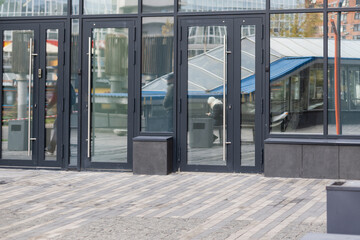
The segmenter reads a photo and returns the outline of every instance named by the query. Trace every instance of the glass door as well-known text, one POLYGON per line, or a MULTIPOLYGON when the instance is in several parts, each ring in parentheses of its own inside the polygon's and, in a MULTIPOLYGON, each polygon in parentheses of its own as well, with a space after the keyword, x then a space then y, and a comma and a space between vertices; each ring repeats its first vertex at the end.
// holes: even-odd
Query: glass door
POLYGON ((186 170, 217 171, 233 171, 232 139, 233 135, 231 131, 233 123, 232 102, 232 92, 228 90, 232 88, 232 57, 231 53, 232 39, 232 20, 228 21, 223 20, 219 21, 209 20, 193 21, 182 21, 181 36, 188 36, 181 39, 181 87, 182 90, 181 99, 184 103, 181 107, 181 134, 182 138, 187 140, 182 142, 181 151, 182 156, 181 169, 186 170))
MULTIPOLYGON (((63 58, 58 53, 63 51, 63 40, 59 41, 59 38, 63 39, 63 23, 53 23, 45 24, 35 23, 18 25, 9 23, 1 25, 0 35, 3 42, 3 46, 1 50, 1 63, 2 67, 0 76, 2 85, 1 98, 2 109, 1 110, 1 155, 0 164, 5 165, 44 166, 61 166, 61 158, 57 157, 56 152, 59 152, 57 145, 59 138, 51 135, 56 131, 56 127, 53 127, 59 115, 56 111, 51 114, 53 121, 46 114, 47 105, 45 104, 47 96, 45 86, 55 86, 54 81, 63 74, 63 64, 59 68, 59 63, 63 63, 63 58), (53 149, 50 156, 45 155, 45 151, 48 151, 49 142, 46 136, 49 135, 49 139, 53 139, 53 149), (49 128, 52 133, 46 134, 46 124, 52 124, 49 128)), ((58 97, 53 99, 53 103, 56 107, 60 98, 58 97)))
POLYGON ((131 94, 134 82, 130 80, 134 79, 133 65, 135 64, 134 37, 134 23, 131 21, 118 21, 114 22, 98 21, 84 22, 84 42, 83 69, 87 71, 83 74, 84 89, 83 100, 85 104, 83 114, 85 121, 83 132, 84 145, 82 149, 86 149, 83 164, 83 168, 130 168, 131 164, 128 150, 131 143, 132 135, 132 115, 128 113, 133 113, 133 98, 131 94))
POLYGON ((180 166, 181 170, 199 171, 260 172, 262 167, 263 132, 262 128, 263 118, 263 85, 265 85, 263 74, 263 30, 261 17, 249 17, 245 18, 231 18, 219 21, 213 20, 182 20, 180 30, 180 92, 180 132, 181 144, 180 149, 181 159, 180 166))

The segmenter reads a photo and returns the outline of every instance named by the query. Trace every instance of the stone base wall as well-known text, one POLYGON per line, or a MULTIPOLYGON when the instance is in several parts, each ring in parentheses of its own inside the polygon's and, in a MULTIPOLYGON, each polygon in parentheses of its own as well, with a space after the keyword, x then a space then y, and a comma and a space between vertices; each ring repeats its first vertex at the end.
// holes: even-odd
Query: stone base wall
POLYGON ((290 177, 313 178, 340 179, 360 179, 360 146, 321 145, 291 144, 265 144, 264 161, 264 175, 270 177, 290 177))

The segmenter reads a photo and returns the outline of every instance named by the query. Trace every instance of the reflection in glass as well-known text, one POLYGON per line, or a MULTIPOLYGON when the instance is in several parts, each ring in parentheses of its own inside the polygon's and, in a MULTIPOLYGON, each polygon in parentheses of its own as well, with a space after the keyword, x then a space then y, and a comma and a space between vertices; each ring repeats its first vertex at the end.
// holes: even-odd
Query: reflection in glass
POLYGON ((142 7, 142 11, 145 13, 158 13, 173 12, 174 10, 174 1, 172 0, 143 0, 142 2, 143 6, 142 7))
POLYGON ((212 165, 225 166, 226 162, 223 158, 223 140, 223 129, 224 125, 223 102, 224 82, 226 86, 226 81, 223 70, 227 68, 224 58, 224 38, 227 30, 225 26, 194 26, 188 28, 188 97, 187 101, 188 111, 188 125, 187 154, 188 164, 195 165, 212 165))
POLYGON ((46 60, 45 93, 45 133, 45 147, 46 145, 45 154, 45 161, 56 161, 57 137, 57 113, 58 91, 58 36, 59 34, 58 29, 46 29, 46 60))
POLYGON ((128 28, 94 28, 92 32, 92 74, 91 121, 91 162, 106 162, 127 163, 127 131, 128 107, 128 28))
POLYGON ((143 18, 142 37, 142 103, 141 130, 155 132, 164 131, 173 132, 173 105, 175 78, 173 73, 174 67, 174 19, 170 17, 149 17, 147 18, 143 18))
MULTIPOLYGON (((32 97, 29 98, 29 80, 30 48, 29 50, 30 40, 34 38, 34 32, 29 30, 8 30, 3 32, 3 75, 2 92, 3 96, 2 103, 2 159, 11 159, 32 160, 31 153, 28 157, 28 115, 30 110, 32 115, 32 109, 28 108, 29 101, 32 97)), ((30 88, 32 93, 33 76, 30 76, 31 82, 30 88)), ((32 52, 34 48, 34 45, 32 45, 32 52)))
POLYGON ((79 113, 78 99, 80 75, 78 74, 79 64, 79 20, 73 18, 72 23, 71 48, 71 68, 70 91, 70 102, 69 100, 70 106, 70 166, 75 166, 77 165, 78 143, 78 111, 79 113))
POLYGON ((255 69, 256 58, 255 49, 256 51, 255 25, 241 25, 241 32, 247 32, 243 29, 253 29, 255 34, 245 37, 247 36, 242 35, 241 42, 241 111, 241 119, 240 117, 241 125, 241 166, 255 166, 255 109, 255 98, 256 94, 255 81, 256 83, 255 74, 255 69))
POLYGON ((298 14, 277 14, 271 15, 271 29, 270 50, 271 54, 270 77, 270 109, 271 133, 293 133, 306 134, 313 133, 318 134, 323 133, 323 30, 323 21, 322 14, 318 13, 302 13, 298 14), (278 20, 282 20, 283 24, 279 24, 278 20))
POLYGON ((356 26, 360 24, 359 16, 360 12, 343 12, 341 13, 330 13, 328 19, 329 19, 328 26, 329 31, 328 36, 328 57, 329 55, 328 65, 328 133, 334 135, 360 135, 359 125, 360 121, 360 80, 359 76, 360 68, 360 44, 360 30, 356 26))
MULTIPOLYGON (((295 9, 306 8, 304 9, 313 8, 322 8, 323 6, 323 1, 305 0, 270 0, 270 8, 273 9, 295 9)), ((332 0, 328 0, 330 1, 332 0)))
POLYGON ((138 11, 138 1, 136 0, 121 0, 117 1, 107 0, 102 1, 96 0, 84 0, 84 14, 128 14, 137 13, 138 11))
POLYGON ((344 7, 344 8, 351 7, 359 7, 360 5, 360 1, 358 0, 328 0, 328 6, 329 8, 333 8, 344 7))
POLYGON ((264 10, 266 5, 265 6, 266 0, 215 0, 211 1, 207 0, 179 0, 179 11, 184 12, 203 12, 226 11, 234 11, 255 10, 264 10))
POLYGON ((45 0, 38 0, 26 1, 24 0, 20 1, 8 0, 0 1, 0 17, 26 16, 48 16, 63 15, 67 15, 67 11, 68 7, 67 4, 67 0, 55 0, 51 1, 45 0))

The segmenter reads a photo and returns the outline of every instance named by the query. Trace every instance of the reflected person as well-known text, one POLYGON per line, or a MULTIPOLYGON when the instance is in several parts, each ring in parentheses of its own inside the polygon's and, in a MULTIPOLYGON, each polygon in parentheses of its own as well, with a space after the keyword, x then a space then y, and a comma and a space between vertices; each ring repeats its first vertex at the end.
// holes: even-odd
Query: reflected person
POLYGON ((58 90, 58 81, 56 81, 56 84, 51 98, 49 102, 48 103, 46 111, 50 110, 48 109, 53 109, 53 115, 55 115, 55 120, 53 126, 53 131, 50 138, 50 142, 48 144, 46 153, 49 155, 53 155, 56 149, 57 131, 57 108, 58 90))
POLYGON ((166 112, 167 123, 167 131, 172 132, 173 130, 173 106, 174 88, 174 73, 170 73, 167 77, 167 91, 165 97, 164 96, 163 106, 166 112))
MULTIPOLYGON (((221 127, 219 127, 223 125, 223 104, 221 100, 217 99, 214 97, 209 97, 207 101, 207 102, 210 107, 210 112, 206 113, 206 115, 214 119, 214 127, 220 128, 219 129, 219 133, 220 141, 221 143, 222 136, 221 127)), ((213 135, 213 141, 215 141, 218 137, 215 135, 213 135)))

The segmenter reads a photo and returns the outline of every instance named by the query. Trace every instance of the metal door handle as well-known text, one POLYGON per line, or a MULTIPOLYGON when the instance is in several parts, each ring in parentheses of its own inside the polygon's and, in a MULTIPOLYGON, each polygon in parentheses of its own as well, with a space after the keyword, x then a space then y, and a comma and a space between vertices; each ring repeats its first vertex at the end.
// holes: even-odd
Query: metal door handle
POLYGON ((88 100, 87 108, 88 114, 87 124, 88 129, 87 136, 87 157, 90 158, 90 154, 91 138, 91 125, 90 127, 91 121, 91 60, 92 56, 91 52, 92 48, 91 43, 91 37, 89 37, 88 42, 88 100))
POLYGON ((227 49, 227 38, 225 33, 224 37, 223 54, 224 59, 223 68, 223 127, 222 125, 223 129, 223 161, 226 161, 226 144, 225 139, 227 139, 226 136, 226 95, 226 91, 227 73, 227 60, 226 62, 228 52, 227 49))
POLYGON ((29 66, 28 87, 28 128, 28 151, 27 155, 30 156, 31 152, 31 141, 35 141, 37 139, 31 137, 31 104, 32 100, 31 97, 31 93, 32 85, 31 87, 32 71, 32 58, 33 56, 37 56, 37 54, 32 52, 33 40, 31 37, 29 43, 30 47, 29 52, 29 66))

